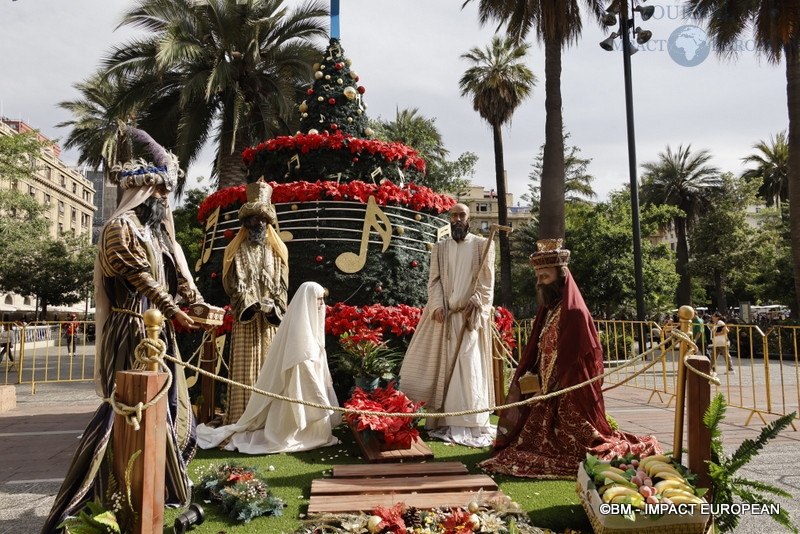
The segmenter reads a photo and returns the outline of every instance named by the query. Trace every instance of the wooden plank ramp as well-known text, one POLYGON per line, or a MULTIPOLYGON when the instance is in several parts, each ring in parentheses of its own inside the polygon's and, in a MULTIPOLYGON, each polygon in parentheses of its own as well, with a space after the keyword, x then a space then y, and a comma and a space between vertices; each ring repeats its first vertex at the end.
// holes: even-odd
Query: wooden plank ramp
POLYGON ((483 500, 509 499, 498 488, 496 483, 487 475, 471 475, 461 462, 433 462, 427 463, 383 465, 362 464, 356 465, 338 465, 333 467, 333 478, 317 479, 312 482, 308 514, 329 513, 368 512, 379 506, 390 507, 400 502, 422 509, 464 506, 474 498, 474 494, 481 490, 483 500))

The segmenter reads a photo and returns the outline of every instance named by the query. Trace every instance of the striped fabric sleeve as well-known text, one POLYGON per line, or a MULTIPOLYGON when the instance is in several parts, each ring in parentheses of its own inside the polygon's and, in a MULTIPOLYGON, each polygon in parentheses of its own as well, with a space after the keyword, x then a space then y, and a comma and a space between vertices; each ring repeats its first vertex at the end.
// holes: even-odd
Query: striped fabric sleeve
POLYGON ((186 304, 189 305, 200 302, 204 302, 204 299, 195 286, 188 280, 184 278, 179 268, 178 273, 178 293, 183 299, 186 304))
POLYGON ((119 217, 109 222, 104 233, 104 259, 102 263, 104 274, 108 276, 118 276, 122 277, 144 296, 168 318, 172 318, 179 309, 170 296, 151 275, 151 266, 145 249, 135 236, 135 232, 130 222, 119 217))

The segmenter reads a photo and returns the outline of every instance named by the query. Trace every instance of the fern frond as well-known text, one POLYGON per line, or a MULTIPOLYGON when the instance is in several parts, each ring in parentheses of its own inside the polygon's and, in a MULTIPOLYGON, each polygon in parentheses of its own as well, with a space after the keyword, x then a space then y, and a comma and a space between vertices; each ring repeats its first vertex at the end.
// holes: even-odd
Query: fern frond
POLYGON ((745 439, 731 457, 731 474, 749 462, 764 446, 769 441, 778 435, 784 429, 791 424, 796 415, 796 411, 792 413, 782 416, 761 429, 759 436, 755 440, 745 439))
POLYGON ((719 428, 720 423, 725 419, 726 406, 725 402, 725 398, 723 394, 719 393, 714 398, 710 404, 703 417, 703 423, 711 432, 712 439, 721 437, 721 431, 719 428))
MULTIPOLYGON (((734 488, 740 487, 749 487, 761 492, 765 492, 790 499, 792 498, 792 495, 782 489, 760 481, 746 479, 739 477, 730 479, 734 488)), ((755 503, 760 502, 763 497, 759 496, 757 501, 747 501, 755 503)))

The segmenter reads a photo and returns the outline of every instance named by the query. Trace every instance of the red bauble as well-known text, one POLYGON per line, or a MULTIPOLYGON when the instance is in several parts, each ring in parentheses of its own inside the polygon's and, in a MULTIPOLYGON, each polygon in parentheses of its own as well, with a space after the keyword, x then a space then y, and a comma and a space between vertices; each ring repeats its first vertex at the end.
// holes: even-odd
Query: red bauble
POLYGON ((360 78, 359 76, 355 76, 354 79, 354 81, 358 82, 360 78))
POLYGON ((377 286, 375 289, 376 292, 382 292, 383 289, 382 286, 377 286))
POLYGON ((322 262, 324 258, 322 257, 324 256, 317 256, 315 259, 318 263, 322 262))
POLYGON ((336 69, 341 69, 343 68, 343 64, 341 63, 336 63, 335 66, 336 69))
POLYGON ((416 268, 419 265, 417 261, 415 259, 413 262, 412 260, 410 264, 412 268, 416 268))
POLYGON ((362 86, 358 86, 357 89, 358 93, 363 94, 365 93, 365 88, 362 86))
POLYGON ((327 101, 330 102, 328 103, 332 105, 336 103, 336 99, 335 98, 331 98, 327 101))
POLYGON ((307 90, 307 94, 312 95, 314 92, 314 90, 310 88, 307 90))
MULTIPOLYGON (((358 162, 359 160, 359 158, 358 157, 354 157, 353 160, 353 162, 358 162)), ((202 243, 200 247, 201 249, 202 247, 202 243)))
POLYGON ((330 128, 333 130, 337 130, 338 129, 338 125, 336 123, 332 123, 334 124, 331 124, 330 128))
POLYGON ((217 278, 218 274, 215 272, 211 273, 211 278, 217 278))
POLYGON ((235 234, 233 230, 231 229, 226 229, 223 234, 226 240, 231 240, 234 238, 235 234))

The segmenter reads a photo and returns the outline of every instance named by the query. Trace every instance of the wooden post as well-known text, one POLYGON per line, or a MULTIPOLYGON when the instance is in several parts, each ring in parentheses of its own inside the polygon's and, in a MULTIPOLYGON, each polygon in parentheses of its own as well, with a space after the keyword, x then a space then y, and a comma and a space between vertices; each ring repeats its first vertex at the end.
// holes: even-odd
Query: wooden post
POLYGON ((505 369, 504 360, 498 355, 493 355, 492 361, 495 398, 495 405, 500 406, 505 403, 505 381, 504 373, 505 369))
MULTIPOLYGON (((688 351, 688 344, 685 342, 681 342, 678 365, 676 392, 676 402, 673 447, 673 458, 680 463, 682 459, 683 437, 684 414, 686 383, 686 372, 684 362, 685 355, 688 351)), ((691 320, 694 315, 694 309, 689 306, 681 306, 679 313, 681 327, 681 331, 687 334, 691 335, 691 320)))
MULTIPOLYGON (((688 465, 689 469, 698 476, 697 486, 711 489, 711 480, 708 473, 708 465, 706 461, 711 459, 711 432, 704 424, 703 417, 710 404, 711 398, 711 386, 707 379, 689 371, 687 375, 687 403, 688 407, 687 420, 687 431, 689 458, 688 465)), ((687 365, 706 374, 710 374, 711 362, 705 355, 695 355, 688 358, 687 365)))
MULTIPOLYGON (((138 451, 142 451, 134 462, 129 482, 131 491, 133 509, 137 512, 139 517, 133 534, 161 534, 163 530, 165 487, 164 477, 165 469, 167 426, 167 396, 165 395, 156 404, 144 411, 139 430, 128 424, 124 416, 116 415, 113 428, 113 471, 117 481, 122 488, 125 483, 125 474, 130 458, 138 451)), ((117 388, 116 397, 118 401, 130 406, 151 401, 167 381, 168 374, 149 371, 119 371, 116 376, 117 388)), ((144 317, 148 338, 158 339, 164 316, 156 310, 148 310, 144 317)))

